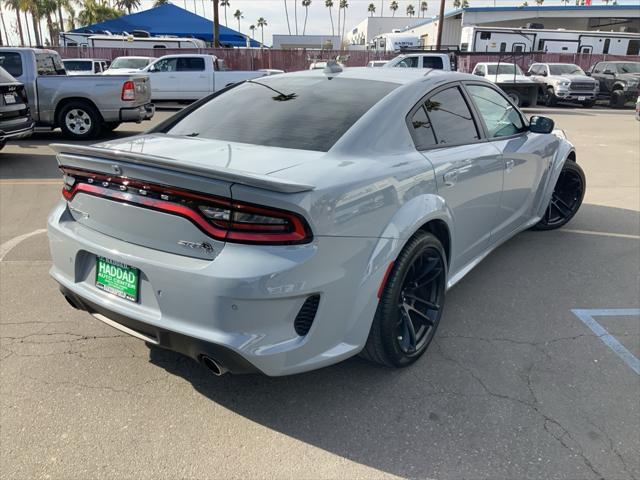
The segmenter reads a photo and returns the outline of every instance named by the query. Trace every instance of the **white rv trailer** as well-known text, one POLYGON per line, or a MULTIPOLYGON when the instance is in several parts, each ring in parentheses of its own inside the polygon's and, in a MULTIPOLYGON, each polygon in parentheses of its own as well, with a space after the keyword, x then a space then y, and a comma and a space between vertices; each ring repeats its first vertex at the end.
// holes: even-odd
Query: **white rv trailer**
POLYGON ((527 28, 487 27, 468 26, 462 28, 460 50, 474 52, 529 52, 533 51, 553 53, 582 53, 624 55, 640 55, 640 34, 636 33, 593 31, 558 30, 527 28))
POLYGON ((370 50, 372 50, 383 53, 398 53, 403 48, 419 47, 421 45, 419 37, 405 33, 395 32, 378 35, 372 39, 370 45, 370 50))
POLYGON ((60 46, 71 47, 121 48, 150 49, 155 49, 206 48, 206 43, 202 40, 194 38, 175 37, 167 36, 141 36, 129 34, 124 34, 120 35, 107 33, 102 34, 90 33, 60 32, 60 46))

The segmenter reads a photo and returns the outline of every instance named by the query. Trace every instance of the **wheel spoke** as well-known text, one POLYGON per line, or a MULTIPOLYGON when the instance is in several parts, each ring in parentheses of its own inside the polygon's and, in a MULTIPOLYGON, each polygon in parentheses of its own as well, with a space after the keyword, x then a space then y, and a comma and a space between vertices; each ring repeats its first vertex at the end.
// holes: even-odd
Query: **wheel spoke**
POLYGON ((565 202, 558 198, 555 195, 552 201, 552 204, 559 212, 564 218, 566 218, 571 215, 571 209, 565 202))
POLYGON ((417 309, 413 306, 405 304, 405 310, 406 308, 408 314, 410 313, 408 312, 413 312, 419 316, 421 320, 422 323, 427 325, 428 326, 432 326, 433 322, 430 317, 426 314, 417 309))
POLYGON ((415 350, 416 346, 416 334, 414 326, 408 310, 406 304, 401 304, 401 314, 403 319, 403 323, 405 331, 409 338, 409 351, 415 350))
POLYGON ((440 306, 432 302, 428 301, 413 294, 405 294, 405 298, 408 299, 414 300, 415 302, 419 302, 426 306, 428 309, 438 311, 440 308, 440 306))

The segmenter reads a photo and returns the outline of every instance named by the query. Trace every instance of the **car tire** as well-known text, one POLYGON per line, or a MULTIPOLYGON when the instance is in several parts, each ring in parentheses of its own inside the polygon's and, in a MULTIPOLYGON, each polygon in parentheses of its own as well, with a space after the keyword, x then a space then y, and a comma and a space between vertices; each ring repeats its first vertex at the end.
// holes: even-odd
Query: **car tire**
POLYGON ((0 140, 0 150, 2 150, 4 148, 6 144, 6 140, 0 140))
POLYGON ((116 129, 121 125, 121 122, 106 122, 102 124, 102 129, 106 132, 111 132, 116 129))
POLYGON ((552 107, 556 106, 558 102, 558 98, 555 94, 554 88, 550 87, 548 88, 547 89, 547 94, 545 104, 547 106, 552 107))
POLYGON ((586 180, 585 175, 582 169, 575 161, 568 159, 562 169, 555 185, 551 200, 541 219, 532 229, 535 230, 551 230, 559 228, 563 226, 573 218, 581 206, 584 196, 586 188, 586 180))
POLYGON ((394 263, 384 285, 366 344, 361 354, 363 358, 386 367, 404 367, 413 363, 426 351, 434 336, 442 315, 444 305, 447 270, 446 254, 441 243, 434 235, 420 231, 409 240, 394 263))
POLYGON ((519 92, 515 90, 506 90, 505 92, 512 102, 516 107, 519 107, 523 105, 524 100, 520 92, 519 92))
POLYGON ((615 108, 621 108, 623 107, 625 102, 624 97, 624 92, 621 90, 614 90, 611 94, 609 106, 615 108))
POLYGON ((58 117, 58 125, 66 137, 73 139, 80 140, 96 138, 100 134, 103 122, 100 114, 90 103, 79 100, 77 101, 72 101, 63 106, 59 112, 58 117))

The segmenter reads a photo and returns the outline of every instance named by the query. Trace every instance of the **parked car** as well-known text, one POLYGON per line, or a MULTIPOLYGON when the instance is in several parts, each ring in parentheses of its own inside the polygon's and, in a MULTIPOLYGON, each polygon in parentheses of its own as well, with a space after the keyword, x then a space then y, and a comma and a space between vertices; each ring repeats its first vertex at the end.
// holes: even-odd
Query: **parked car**
POLYGON ((0 48, 0 65, 25 85, 32 115, 38 127, 60 128, 66 136, 75 139, 89 139, 98 137, 101 132, 112 130, 123 122, 139 122, 152 118, 155 109, 150 100, 149 78, 144 75, 124 75, 97 79, 89 76, 68 76, 57 52, 50 50, 30 48, 0 48))
POLYGON ((108 61, 104 59, 91 59, 77 58, 75 59, 63 59, 62 61, 65 69, 68 75, 91 75, 100 74, 108 68, 108 61))
POLYGON ((108 68, 102 73, 105 75, 118 75, 132 73, 137 73, 156 59, 155 57, 133 56, 124 56, 115 58, 108 68))
POLYGON ((468 74, 437 71, 378 69, 364 67, 284 74, 244 83, 185 109, 149 133, 94 145, 53 145, 64 176, 63 198, 49 216, 48 227, 53 266, 50 272, 71 305, 151 344, 181 352, 203 363, 215 373, 259 371, 269 375, 293 374, 332 364, 361 352, 366 358, 387 366, 408 366, 424 353, 436 332, 445 304, 445 293, 497 246, 525 228, 554 229, 566 224, 580 208, 586 184, 572 145, 547 117, 526 118, 493 83, 468 74))
POLYGON ((34 123, 31 117, 26 91, 23 84, 19 82, 4 69, 0 66, 0 150, 5 146, 8 139, 12 139, 23 138, 31 135, 34 128, 34 123))
POLYGON ((497 62, 483 62, 475 65, 473 74, 487 79, 502 88, 516 106, 535 106, 541 89, 538 83, 524 75, 518 64, 497 62))
POLYGON ((382 67, 389 62, 385 60, 373 60, 369 62, 368 61, 367 67, 382 67))
POLYGON ((226 66, 224 60, 211 55, 203 54, 179 54, 160 57, 141 71, 149 74, 151 81, 152 97, 153 101, 162 100, 197 100, 219 90, 240 82, 282 72, 281 70, 235 71, 229 70, 226 66))
POLYGON ((600 98, 608 99, 611 107, 622 107, 626 102, 634 99, 638 96, 640 79, 640 62, 616 61, 605 61, 594 64, 588 74, 599 82, 599 88, 600 98))
POLYGON ((596 80, 587 76, 585 72, 578 66, 574 64, 562 63, 535 63, 530 66, 528 73, 532 79, 541 84, 546 92, 546 106, 554 106, 560 101, 564 101, 577 102, 588 108, 592 107, 595 103, 599 92, 599 86, 596 80))
POLYGON ((386 68, 428 68, 449 71, 455 70, 452 63, 451 58, 448 54, 422 53, 412 53, 408 54, 402 54, 387 62, 384 66, 386 68))

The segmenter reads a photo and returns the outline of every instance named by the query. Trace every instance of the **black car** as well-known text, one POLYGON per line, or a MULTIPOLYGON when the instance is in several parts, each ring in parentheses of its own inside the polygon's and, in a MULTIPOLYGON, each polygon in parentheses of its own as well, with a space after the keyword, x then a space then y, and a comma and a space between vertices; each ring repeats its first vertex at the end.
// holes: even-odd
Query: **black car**
POLYGON ((591 68, 588 74, 599 82, 599 97, 605 99, 609 100, 610 106, 615 107, 621 107, 627 102, 635 99, 639 96, 640 72, 640 62, 620 61, 604 61, 596 64, 591 68))
POLYGON ((27 99, 27 94, 23 85, 0 66, 0 149, 2 149, 9 138, 20 138, 28 136, 32 134, 34 127, 34 122, 31 117, 30 110, 27 99))

